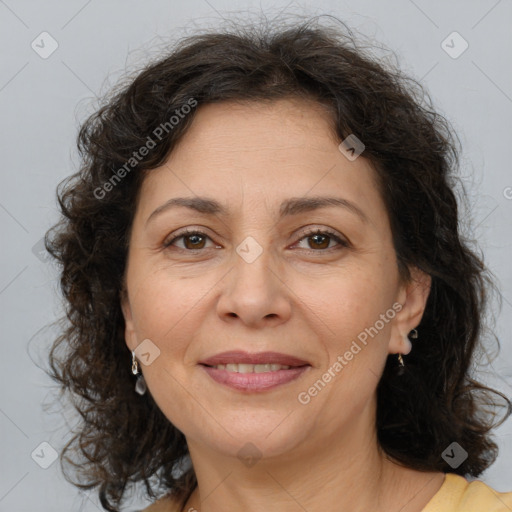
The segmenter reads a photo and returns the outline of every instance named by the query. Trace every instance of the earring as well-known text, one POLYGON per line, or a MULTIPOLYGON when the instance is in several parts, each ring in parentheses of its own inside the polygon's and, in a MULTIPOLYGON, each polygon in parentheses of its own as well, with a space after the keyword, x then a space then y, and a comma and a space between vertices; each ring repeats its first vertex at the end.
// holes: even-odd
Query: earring
MULTIPOLYGON (((404 374, 405 365, 403 359, 402 355, 403 354, 399 353, 397 359, 398 357, 398 368, 397 372, 400 376, 404 374)), ((410 338, 417 339, 418 337, 418 333, 416 329, 413 329, 410 334, 410 338)), ((407 340, 408 340, 409 336, 406 336, 407 340)))
MULTIPOLYGON (((135 387, 135 391, 140 395, 144 395, 147 389, 144 377, 141 372, 141 374, 137 376, 137 379, 135 387)), ((132 351, 132 374, 137 375, 139 371, 138 364, 134 351, 132 351)))
POLYGON ((398 362, 399 364, 397 372, 399 376, 403 375, 405 366, 404 363, 402 356, 403 355, 399 353, 398 356, 398 362))

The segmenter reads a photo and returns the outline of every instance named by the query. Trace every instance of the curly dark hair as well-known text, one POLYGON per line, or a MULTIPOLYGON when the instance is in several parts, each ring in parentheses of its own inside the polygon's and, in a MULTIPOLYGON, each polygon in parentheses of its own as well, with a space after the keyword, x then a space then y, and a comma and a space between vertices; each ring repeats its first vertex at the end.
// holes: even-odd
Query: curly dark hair
POLYGON ((102 105, 80 127, 77 144, 81 160, 80 170, 59 184, 56 195, 63 216, 45 235, 46 248, 59 264, 61 290, 65 298, 66 314, 49 356, 51 377, 57 381, 62 394, 70 397, 81 418, 80 428, 67 443, 61 455, 61 464, 71 463, 79 479, 71 482, 84 490, 97 487, 102 507, 113 512, 121 505, 128 484, 142 483, 152 499, 164 490, 185 502, 197 484, 193 468, 176 473, 177 465, 188 457, 186 436, 169 422, 150 395, 134 394, 134 377, 130 374, 131 357, 124 340, 124 320, 119 302, 125 292, 125 274, 129 236, 141 184, 146 174, 163 163, 192 122, 197 109, 208 103, 231 101, 271 101, 284 98, 307 98, 327 107, 330 123, 340 141, 354 133, 365 145, 364 157, 373 165, 389 217, 402 282, 411 280, 410 268, 416 267, 432 276, 431 289, 419 329, 419 340, 406 360, 405 373, 398 376, 396 358, 389 357, 377 389, 377 429, 379 445, 388 456, 404 466, 422 471, 438 471, 477 476, 495 460, 498 451, 489 431, 496 425, 496 407, 507 409, 502 422, 512 411, 512 405, 506 396, 474 380, 473 365, 485 333, 485 315, 491 291, 497 289, 491 273, 460 231, 456 186, 460 147, 447 119, 435 112, 430 97, 419 82, 405 76, 398 66, 375 57, 372 48, 361 45, 350 29, 336 18, 320 16, 285 25, 283 21, 255 23, 185 37, 104 98, 102 105), (455 440, 469 453, 467 459, 455 470, 447 465, 440 454, 455 440), (197 105, 173 127, 163 125, 185 105, 197 105), (155 146, 142 157, 139 150, 151 140, 155 146))

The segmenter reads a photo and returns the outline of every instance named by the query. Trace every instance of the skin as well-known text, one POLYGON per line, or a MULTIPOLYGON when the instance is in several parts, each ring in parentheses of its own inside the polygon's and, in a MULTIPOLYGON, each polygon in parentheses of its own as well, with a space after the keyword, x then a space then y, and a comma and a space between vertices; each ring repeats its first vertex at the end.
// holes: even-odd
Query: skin
POLYGON ((122 301, 127 346, 131 351, 147 338, 161 351, 150 365, 140 365, 150 392, 166 417, 185 435, 199 484, 185 507, 208 512, 231 510, 292 512, 333 510, 419 512, 441 486, 444 473, 421 473, 395 464, 378 447, 375 426, 377 384, 389 354, 408 353, 412 347, 405 336, 420 323, 430 289, 430 277, 414 268, 411 283, 400 282, 387 211, 374 181, 375 173, 364 155, 350 162, 339 150, 325 111, 319 105, 304 100, 290 99, 264 103, 223 103, 201 106, 190 128, 163 166, 151 171, 143 182, 132 227, 126 275, 127 295, 122 301), (264 392, 240 392, 214 382, 197 363, 213 354, 236 349, 252 352, 278 351, 309 361, 311 368, 297 380, 264 392), (348 349, 359 334, 378 320, 397 302, 403 307, 306 406, 298 401, 298 394, 308 390, 348 349), (279 206, 283 200, 314 195, 343 197, 358 206, 368 219, 366 223, 346 208, 330 207, 278 219, 279 206), (202 214, 183 207, 166 210, 147 222, 151 212, 173 197, 209 196, 228 208, 229 216, 202 214), (250 264, 235 250, 249 235, 260 245, 262 253, 250 264), (309 228, 331 229, 350 244, 346 248, 331 238, 317 239, 305 235, 309 228), (236 455, 249 442, 257 448, 260 458, 250 468, 236 455), (184 226, 205 232, 206 238, 183 237, 164 247, 184 226))

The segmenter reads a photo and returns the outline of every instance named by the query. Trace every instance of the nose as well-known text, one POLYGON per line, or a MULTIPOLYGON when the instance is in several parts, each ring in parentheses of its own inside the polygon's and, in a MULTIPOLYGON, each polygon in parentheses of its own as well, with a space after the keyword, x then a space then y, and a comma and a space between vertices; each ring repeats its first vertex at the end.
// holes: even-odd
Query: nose
POLYGON ((271 325, 276 326, 288 320, 291 314, 291 299, 293 294, 287 285, 283 267, 273 256, 270 249, 261 247, 253 239, 248 245, 240 244, 237 252, 233 254, 233 267, 223 280, 224 286, 217 305, 218 315, 226 322, 241 322, 249 327, 258 328, 271 325), (254 260, 250 253, 256 250, 256 245, 259 249, 256 254, 261 252, 254 260))

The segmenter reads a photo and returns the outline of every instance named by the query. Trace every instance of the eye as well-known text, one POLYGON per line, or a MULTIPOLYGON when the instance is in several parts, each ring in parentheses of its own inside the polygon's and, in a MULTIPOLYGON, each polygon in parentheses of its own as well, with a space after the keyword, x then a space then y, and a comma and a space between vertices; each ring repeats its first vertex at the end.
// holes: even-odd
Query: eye
POLYGON ((169 240, 165 241, 163 245, 166 248, 174 244, 178 239, 183 239, 185 247, 179 247, 177 248, 190 251, 195 250, 200 250, 204 248, 205 240, 210 238, 205 233, 197 230, 187 230, 182 231, 175 236, 169 240))
MULTIPOLYGON (((334 248, 329 246, 333 240, 341 247, 349 247, 349 243, 341 238, 337 233, 329 230, 316 229, 306 232, 296 245, 307 239, 313 240, 307 249, 311 252, 323 252, 334 248)), ((196 230, 185 229, 174 236, 170 239, 164 242, 163 247, 167 248, 174 245, 178 240, 183 239, 184 247, 176 247, 179 249, 187 251, 201 250, 205 248, 205 243, 207 239, 211 240, 209 236, 202 231, 196 230)), ((215 246, 219 248, 220 246, 215 246)))
POLYGON ((312 252, 325 252, 326 249, 331 249, 334 247, 329 247, 331 240, 337 242, 339 246, 345 247, 349 247, 349 243, 343 239, 334 232, 329 230, 316 229, 306 232, 302 238, 300 239, 298 243, 308 239, 312 240, 312 242, 308 243, 309 247, 308 249, 312 252))

